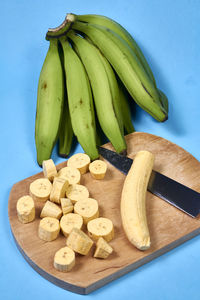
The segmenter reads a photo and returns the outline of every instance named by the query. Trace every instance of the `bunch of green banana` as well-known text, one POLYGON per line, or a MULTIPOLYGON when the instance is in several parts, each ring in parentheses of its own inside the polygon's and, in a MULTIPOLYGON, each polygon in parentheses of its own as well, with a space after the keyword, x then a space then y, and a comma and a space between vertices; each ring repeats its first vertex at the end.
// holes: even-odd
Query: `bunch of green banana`
POLYGON ((126 153, 126 145, 124 133, 132 133, 134 129, 131 118, 129 99, 133 99, 140 106, 157 120, 163 123, 168 117, 168 101, 166 95, 157 88, 154 76, 141 50, 130 34, 119 24, 113 20, 103 16, 95 15, 82 15, 68 14, 63 22, 59 27, 48 30, 46 38, 51 43, 39 78, 35 136, 38 162, 41 166, 42 161, 50 158, 55 143, 59 138, 59 154, 65 158, 70 153, 74 134, 86 153, 94 160, 99 156, 97 146, 100 142, 99 129, 96 130, 99 126, 118 153, 126 153))

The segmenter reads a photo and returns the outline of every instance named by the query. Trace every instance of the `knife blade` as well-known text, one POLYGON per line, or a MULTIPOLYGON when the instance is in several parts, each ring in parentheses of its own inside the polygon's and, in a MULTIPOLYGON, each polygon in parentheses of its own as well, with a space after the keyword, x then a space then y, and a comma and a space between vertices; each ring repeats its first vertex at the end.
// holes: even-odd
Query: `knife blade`
MULTIPOLYGON (((197 217, 200 211, 200 194, 194 190, 166 176, 154 170, 153 170, 149 180, 148 189, 151 193, 166 201, 177 208, 186 213, 193 218, 197 217)), ((108 161, 120 171, 125 174, 127 174, 132 165, 133 161, 132 159, 122 155, 118 154, 115 152, 99 146, 99 153, 108 161)))

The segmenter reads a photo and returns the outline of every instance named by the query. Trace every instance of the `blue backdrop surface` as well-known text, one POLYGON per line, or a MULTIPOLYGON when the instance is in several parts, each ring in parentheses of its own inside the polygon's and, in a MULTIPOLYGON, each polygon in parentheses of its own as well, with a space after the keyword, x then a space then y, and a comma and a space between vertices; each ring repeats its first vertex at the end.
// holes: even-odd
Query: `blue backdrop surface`
MULTIPOLYGON (((200 0, 150 0, 131 1, 123 0, 99 1, 79 0, 69 1, 53 0, 18 1, 10 0, 0 2, 0 20, 1 36, 0 59, 0 107, 1 111, 0 124, 0 191, 1 195, 0 226, 1 249, 0 254, 0 299, 18 300, 29 299, 73 299, 90 299, 94 297, 98 299, 147 299, 199 299, 200 241, 200 237, 197 237, 149 263, 111 283, 87 296, 77 295, 64 290, 52 284, 44 279, 31 268, 21 255, 16 247, 11 233, 8 219, 7 206, 10 189, 14 183, 41 171, 36 162, 36 153, 34 141, 34 124, 36 108, 37 85, 40 72, 48 47, 48 43, 45 39, 46 28, 58 26, 63 20, 67 12, 73 12, 78 14, 91 13, 106 15, 121 23, 133 35, 143 51, 153 71, 158 85, 168 96, 170 108, 168 121, 162 124, 157 122, 138 107, 133 115, 133 120, 136 130, 159 135, 176 143, 188 151, 200 161, 200 109, 199 100, 200 78, 200 0)), ((54 150, 53 157, 56 164, 63 161, 54 150)), ((74 152, 81 152, 82 148, 78 145, 74 152)))

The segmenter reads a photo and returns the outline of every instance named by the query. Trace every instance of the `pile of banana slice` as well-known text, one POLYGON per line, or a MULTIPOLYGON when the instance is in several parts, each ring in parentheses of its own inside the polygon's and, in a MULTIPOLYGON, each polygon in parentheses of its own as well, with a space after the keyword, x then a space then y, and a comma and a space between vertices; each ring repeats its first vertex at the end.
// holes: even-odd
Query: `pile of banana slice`
POLYGON ((134 128, 131 119, 129 101, 133 100, 156 120, 162 122, 168 119, 168 100, 164 93, 158 89, 152 72, 141 50, 130 34, 119 24, 113 20, 99 15, 82 15, 68 14, 62 25, 47 32, 46 38, 50 44, 40 75, 38 87, 37 108, 35 127, 35 138, 37 153, 37 160, 40 166, 43 161, 50 158, 55 143, 59 140, 59 155, 66 157, 70 152, 74 135, 92 161, 99 157, 97 146, 101 144, 102 131, 118 153, 126 153, 126 142, 123 134, 133 132, 134 128))
POLYGON ((108 244, 114 237, 114 227, 111 220, 103 217, 99 217, 99 206, 97 200, 89 197, 89 193, 88 188, 80 184, 81 175, 84 174, 90 170, 91 176, 96 179, 103 179, 106 173, 106 163, 102 161, 97 160, 90 165, 90 159, 88 155, 82 153, 73 155, 68 161, 67 166, 57 171, 56 167, 52 159, 43 161, 43 171, 44 177, 34 180, 29 187, 29 195, 25 195, 18 199, 17 204, 17 213, 19 221, 25 224, 34 221, 35 217, 35 205, 40 202, 44 203, 43 207, 40 213, 40 219, 38 233, 39 238, 47 242, 55 241, 58 237, 60 232, 66 237, 66 246, 61 248, 55 253, 54 260, 54 266, 58 271, 67 272, 71 270, 75 264, 76 253, 83 255, 87 255, 94 244, 96 244, 96 248, 93 254, 94 258, 107 258, 113 251, 112 247, 108 244), (84 231, 84 228, 87 229, 87 235, 84 231))

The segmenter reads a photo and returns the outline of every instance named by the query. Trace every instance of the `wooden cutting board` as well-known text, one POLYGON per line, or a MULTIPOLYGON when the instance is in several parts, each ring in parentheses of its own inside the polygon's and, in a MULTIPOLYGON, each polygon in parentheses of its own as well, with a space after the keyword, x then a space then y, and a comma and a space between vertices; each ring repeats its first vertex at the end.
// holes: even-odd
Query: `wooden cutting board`
MULTIPOLYGON (((23 224, 18 221, 16 210, 16 203, 18 198, 28 193, 30 183, 37 178, 43 177, 43 173, 39 173, 15 184, 12 188, 9 199, 8 208, 11 229, 16 243, 23 256, 34 269, 45 278, 57 285, 65 289, 82 294, 87 294, 113 280, 133 270, 190 239, 200 233, 200 220, 192 218, 160 199, 148 192, 147 195, 147 214, 149 227, 151 238, 151 248, 143 252, 138 250, 132 245, 128 241, 122 229, 120 215, 120 197, 125 176, 108 163, 108 170, 104 180, 94 180, 89 173, 82 176, 81 183, 88 187, 90 192, 90 196, 98 200, 100 208, 100 215, 106 217, 110 218, 113 222, 115 230, 115 237, 110 243, 114 250, 113 254, 106 260, 96 259, 92 257, 94 247, 87 256, 76 255, 76 266, 69 273, 62 273, 53 268, 53 260, 55 252, 60 248, 65 246, 66 238, 61 234, 54 242, 45 242, 39 239, 37 233, 40 219, 39 216, 43 204, 36 203, 36 220, 28 224, 23 224)), ((178 146, 160 137, 144 133, 137 132, 126 136, 128 148, 128 156, 132 158, 140 150, 148 150, 155 154, 155 164, 154 169, 200 192, 200 163, 190 154, 178 146)), ((63 162, 57 166, 57 170, 67 165, 67 162, 63 162)), ((105 144, 106 148, 112 149, 111 144, 105 144)))

